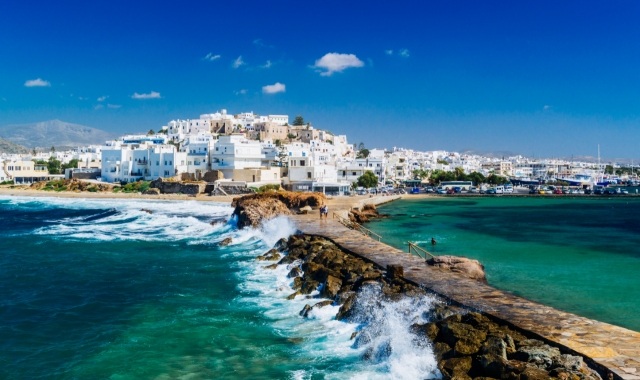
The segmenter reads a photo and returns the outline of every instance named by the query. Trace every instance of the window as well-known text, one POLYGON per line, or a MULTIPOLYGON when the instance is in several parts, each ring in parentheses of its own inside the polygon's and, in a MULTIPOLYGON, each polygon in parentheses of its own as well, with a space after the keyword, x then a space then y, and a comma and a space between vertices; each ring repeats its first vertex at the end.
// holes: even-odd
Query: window
POLYGON ((307 178, 310 179, 312 178, 312 173, 311 172, 307 172, 307 178))
POLYGON ((358 174, 354 171, 355 172, 352 172, 353 177, 354 176, 358 174))
POLYGON ((300 160, 300 166, 305 166, 305 160, 300 160))

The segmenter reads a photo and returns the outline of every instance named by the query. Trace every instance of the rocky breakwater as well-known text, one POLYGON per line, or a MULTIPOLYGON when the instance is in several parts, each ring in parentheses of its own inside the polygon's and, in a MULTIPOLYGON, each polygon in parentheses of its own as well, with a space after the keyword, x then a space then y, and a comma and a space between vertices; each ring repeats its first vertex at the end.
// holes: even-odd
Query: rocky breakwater
POLYGON ((264 221, 280 215, 288 215, 294 212, 299 212, 300 209, 307 206, 312 207, 317 207, 325 203, 326 199, 323 193, 298 193, 286 191, 273 191, 275 192, 259 193, 248 195, 233 199, 232 204, 234 208, 232 215, 237 218, 237 224, 239 228, 250 227, 257 227, 264 221))
MULTIPOLYGON (((370 328, 366 327, 376 310, 390 303, 399 305, 407 299, 432 299, 430 303, 411 303, 425 309, 403 313, 419 316, 407 322, 412 338, 405 339, 415 344, 415 349, 426 348, 431 350, 437 359, 432 375, 439 374, 445 379, 600 379, 599 375, 586 365, 582 357, 573 355, 551 346, 531 334, 492 320, 484 314, 449 305, 403 278, 403 267, 393 265, 383 268, 343 251, 331 241, 321 237, 305 235, 293 235, 286 241, 282 240, 271 250, 260 256, 259 260, 274 261, 267 268, 287 264, 294 291, 288 298, 307 297, 310 301, 299 313, 306 318, 312 310, 330 305, 340 305, 336 319, 360 324, 351 337, 354 349, 364 347, 362 360, 379 361, 381 357, 392 355, 393 351, 399 349, 392 339, 379 344, 371 344, 380 333, 380 327, 370 328)), ((392 331, 388 335, 396 335, 401 332, 392 331)))

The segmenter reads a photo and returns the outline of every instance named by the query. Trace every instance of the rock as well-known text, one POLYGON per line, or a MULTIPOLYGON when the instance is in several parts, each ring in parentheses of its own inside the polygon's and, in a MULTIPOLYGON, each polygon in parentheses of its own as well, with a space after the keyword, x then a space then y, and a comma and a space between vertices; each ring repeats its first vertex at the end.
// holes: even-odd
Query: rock
POLYGON ((390 280, 391 281, 398 280, 402 280, 404 275, 404 271, 402 266, 400 265, 387 265, 386 278, 390 280))
POLYGON ((293 281, 292 288, 295 290, 300 290, 302 287, 303 283, 303 279, 300 277, 295 277, 293 281))
POLYGON ((550 376, 548 372, 539 368, 533 367, 527 367, 520 375, 520 379, 523 380, 546 380, 550 379, 550 376))
POLYGON ((337 321, 338 320, 349 320, 353 315, 353 311, 354 313, 353 307, 355 304, 356 298, 356 294, 354 293, 347 298, 340 308, 336 316, 337 321))
POLYGON ((139 210, 145 212, 149 214, 153 214, 153 211, 152 210, 143 208, 144 209, 139 210))
POLYGON ((260 261, 276 261, 280 260, 282 256, 281 256, 279 252, 274 249, 271 249, 264 254, 257 257, 256 259, 260 261))
POLYGON ((227 246, 233 242, 231 241, 233 241, 231 237, 227 237, 218 243, 219 246, 227 246))
POLYGON ((307 206, 317 206, 325 202, 326 197, 320 193, 300 193, 283 191, 264 193, 252 194, 234 199, 231 206, 235 208, 232 214, 238 217, 238 228, 251 227, 256 227, 264 221, 280 215, 287 215, 291 214, 291 209, 307 206))
POLYGON ((293 267, 290 271, 287 276, 289 278, 301 277, 303 274, 302 270, 298 267, 293 267))
POLYGON ((274 245, 273 248, 280 251, 285 250, 287 247, 288 239, 284 238, 280 238, 274 245))
POLYGON ((511 355, 512 359, 535 364, 538 368, 549 368, 550 370, 555 358, 557 360, 560 355, 559 349, 545 344, 537 346, 521 346, 515 353, 511 355))
POLYGON ((463 357, 461 358, 452 358, 445 360, 439 366, 440 370, 445 376, 449 378, 464 379, 471 379, 468 373, 471 368, 472 364, 472 357, 463 357))
POLYGON ((143 192, 144 195, 160 195, 161 193, 161 191, 157 188, 150 188, 143 192))
POLYGON ((307 317, 308 313, 311 311, 312 307, 308 304, 307 303, 299 313, 299 315, 304 316, 302 317, 307 317))
POLYGON ((427 264, 438 268, 444 270, 460 274, 468 278, 475 279, 486 283, 486 276, 483 265, 477 260, 454 256, 445 255, 443 256, 437 256, 428 260, 427 259, 427 264))
POLYGON ((269 269, 272 270, 277 268, 278 266, 278 264, 276 263, 272 264, 271 264, 264 267, 265 269, 269 269))
POLYGON ((342 282, 339 278, 332 275, 328 275, 326 280, 324 283, 322 294, 324 297, 332 299, 336 297, 342 286, 342 282))
POLYGON ((467 324, 453 321, 445 320, 440 328, 438 339, 443 341, 453 347, 454 350, 462 354, 469 355, 477 353, 486 338, 486 332, 476 329, 472 326, 467 324))

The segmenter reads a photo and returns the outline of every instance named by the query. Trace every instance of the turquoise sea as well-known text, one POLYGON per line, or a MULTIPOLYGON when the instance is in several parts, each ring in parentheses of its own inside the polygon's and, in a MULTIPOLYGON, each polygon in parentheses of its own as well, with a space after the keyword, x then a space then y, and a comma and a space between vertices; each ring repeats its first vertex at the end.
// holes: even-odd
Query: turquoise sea
POLYGON ((295 227, 286 218, 277 218, 258 229, 237 230, 228 204, 190 201, 172 202, 167 201, 0 197, 0 379, 393 379, 438 378, 435 361, 429 345, 414 340, 409 331, 410 324, 423 321, 434 300, 428 297, 389 305, 372 289, 369 297, 363 297, 362 316, 355 324, 335 321, 336 306, 314 309, 306 319, 298 315, 306 303, 313 305, 321 299, 285 299, 292 292, 288 266, 282 265, 273 270, 263 268, 269 264, 254 260, 281 238, 294 233, 295 227), (355 330, 366 331, 367 339, 351 340, 355 330), (217 243, 229 236, 234 241, 224 248, 217 243))
POLYGON ((503 197, 434 197, 426 199, 404 199, 379 207, 380 212, 391 217, 369 223, 367 227, 381 235, 384 242, 407 251, 407 242, 411 241, 436 254, 448 254, 477 258, 485 267, 489 284, 532 300, 583 316, 640 331, 640 198, 634 197, 503 197), (432 236, 438 241, 435 246, 430 245, 432 236))

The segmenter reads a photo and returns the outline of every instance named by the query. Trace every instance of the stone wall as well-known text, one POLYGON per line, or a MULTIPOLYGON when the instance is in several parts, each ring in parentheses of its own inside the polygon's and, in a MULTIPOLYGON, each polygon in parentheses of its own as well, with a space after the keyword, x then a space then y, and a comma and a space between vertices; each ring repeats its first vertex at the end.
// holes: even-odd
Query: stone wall
POLYGON ((205 192, 206 182, 187 182, 189 183, 182 182, 166 181, 161 178, 151 181, 150 188, 157 188, 161 194, 180 194, 195 195, 205 192))

